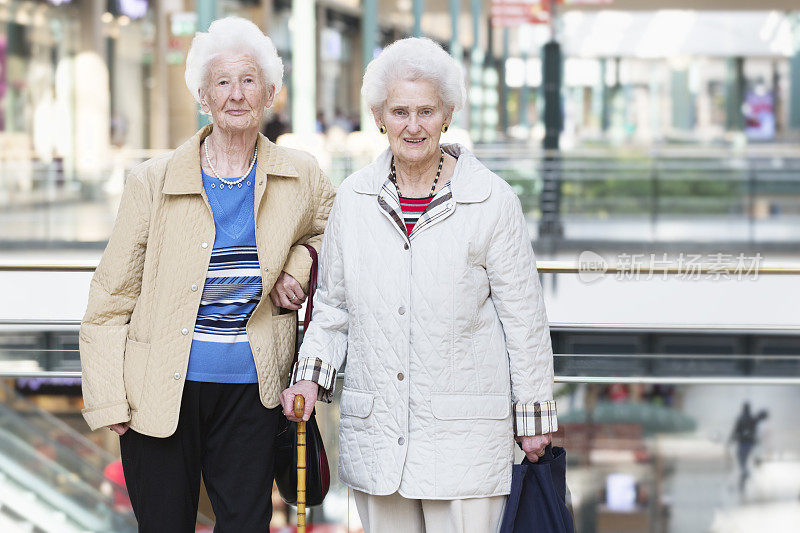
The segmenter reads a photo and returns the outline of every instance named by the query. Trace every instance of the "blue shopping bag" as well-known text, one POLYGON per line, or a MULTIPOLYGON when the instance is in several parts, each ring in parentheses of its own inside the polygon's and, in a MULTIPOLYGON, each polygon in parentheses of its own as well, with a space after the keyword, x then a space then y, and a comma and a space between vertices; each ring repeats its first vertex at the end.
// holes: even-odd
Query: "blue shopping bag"
POLYGON ((574 533, 573 517, 566 505, 566 453, 563 448, 547 446, 544 456, 536 463, 531 463, 525 457, 521 464, 513 466, 511 489, 500 529, 500 533, 574 533))

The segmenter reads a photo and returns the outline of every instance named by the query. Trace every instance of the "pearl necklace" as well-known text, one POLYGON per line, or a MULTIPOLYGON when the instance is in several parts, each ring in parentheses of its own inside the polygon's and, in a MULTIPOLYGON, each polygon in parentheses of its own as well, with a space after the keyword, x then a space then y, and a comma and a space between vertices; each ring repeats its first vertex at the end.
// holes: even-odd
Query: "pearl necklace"
POLYGON ((213 174, 217 179, 231 188, 235 185, 239 185, 249 175, 253 168, 257 157, 257 146, 256 144, 251 162, 247 171, 238 180, 232 181, 228 181, 220 177, 217 173, 210 159, 208 149, 208 142, 203 142, 204 150, 207 163, 213 174))

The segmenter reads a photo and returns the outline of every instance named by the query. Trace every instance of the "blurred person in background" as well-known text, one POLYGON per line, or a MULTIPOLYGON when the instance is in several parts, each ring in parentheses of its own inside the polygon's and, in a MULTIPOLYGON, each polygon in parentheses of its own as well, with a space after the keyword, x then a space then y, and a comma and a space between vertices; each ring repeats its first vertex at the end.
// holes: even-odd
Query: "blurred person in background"
POLYGON ((112 236, 92 280, 87 311, 79 332, 86 420, 92 429, 107 427, 119 434, 125 478, 140 532, 194 532, 202 474, 217 521, 215 531, 248 532, 268 531, 272 509, 270 496, 273 483, 274 441, 281 417, 279 395, 288 380, 294 353, 296 314, 304 300, 311 259, 305 243, 318 248, 335 192, 310 154, 275 146, 257 131, 282 82, 283 65, 271 40, 249 21, 233 17, 215 21, 206 33, 196 34, 186 60, 186 86, 213 121, 173 152, 143 163, 129 174, 112 236))
POLYGON ((751 411, 751 407, 749 402, 744 402, 742 409, 737 418, 728 441, 736 443, 736 453, 740 476, 738 487, 740 492, 744 492, 745 487, 750 474, 749 463, 749 458, 751 453, 758 442, 758 425, 769 417, 766 410, 760 411, 757 415, 753 415, 751 411))
POLYGON ((437 44, 425 38, 408 38, 388 46, 367 68, 362 91, 381 133, 388 135, 389 148, 372 164, 348 177, 340 186, 323 241, 313 320, 304 338, 291 386, 281 395, 285 413, 290 419, 294 395, 304 395, 307 407, 332 395, 337 371, 347 362, 341 399, 339 476, 353 490, 366 532, 496 532, 510 488, 515 437, 531 462, 537 462, 557 429, 556 405, 553 399, 553 359, 549 328, 533 252, 520 202, 510 186, 481 163, 463 145, 440 145, 440 137, 466 100, 461 66, 437 44))

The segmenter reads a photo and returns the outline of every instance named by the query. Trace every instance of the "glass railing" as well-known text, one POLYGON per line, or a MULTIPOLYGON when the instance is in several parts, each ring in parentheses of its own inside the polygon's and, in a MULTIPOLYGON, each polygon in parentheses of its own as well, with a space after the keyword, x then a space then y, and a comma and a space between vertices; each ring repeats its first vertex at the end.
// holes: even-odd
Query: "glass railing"
MULTIPOLYGON (((744 528, 781 533, 794 531, 800 511, 800 420, 795 416, 800 408, 800 323, 792 305, 782 303, 796 283, 800 269, 790 264, 759 264, 758 279, 719 278, 719 265, 700 264, 684 281, 676 278, 686 273, 674 265, 645 269, 632 279, 630 267, 611 263, 594 271, 592 265, 542 261, 539 265, 551 326, 560 428, 554 440, 567 449, 569 497, 579 532, 733 532, 744 528)), ((331 405, 318 404, 317 411, 333 474, 331 492, 322 506, 310 510, 309 521, 319 531, 361 531, 351 492, 337 479, 339 393, 331 405)), ((23 379, 79 377, 77 350, 46 350, 3 346, 0 339, 0 375, 23 379)), ((14 442, 25 442, 25 426, 30 418, 31 433, 47 435, 48 417, 31 416, 17 403, 8 416, 0 416, 0 429, 19 435, 14 442)), ((97 473, 81 474, 82 463, 71 454, 57 454, 63 471, 96 493, 97 473)), ((293 512, 274 494, 273 532, 292 524, 293 512)), ((77 335, 78 320, 41 321, 39 328, 59 328, 60 334, 77 335)), ((36 320, 0 322, 0 326, 36 330, 36 320)), ((91 265, 74 265, 73 271, 91 271, 91 265)), ((58 487, 50 476, 46 485, 58 487)))
MULTIPOLYGON (((554 159, 528 144, 509 143, 474 146, 475 155, 490 169, 511 184, 518 195, 535 232, 535 224, 540 218, 545 175, 555 172, 560 180, 559 194, 554 199, 559 205, 565 240, 698 242, 721 243, 750 242, 792 243, 800 239, 795 229, 800 218, 800 159, 794 151, 777 146, 752 147, 745 151, 702 148, 663 148, 656 151, 639 150, 585 149, 564 150, 554 159)), ((144 159, 158 155, 162 151, 120 150, 108 163, 103 183, 77 176, 65 186, 47 178, 33 181, 31 187, 12 193, 0 191, 0 243, 18 248, 27 243, 56 243, 61 247, 101 249, 110 234, 127 171, 144 159)), ((347 175, 369 163, 372 159, 340 143, 330 143, 315 154, 333 182, 339 184, 347 175)))
MULTIPOLYGON (((555 354, 556 394, 560 428, 555 440, 569 451, 568 483, 573 511, 581 532, 626 531, 729 531, 733 515, 745 520, 756 510, 783 516, 800 510, 796 496, 800 483, 800 421, 794 415, 800 408, 800 356, 737 356, 698 354, 555 354), (749 443, 746 429, 736 429, 737 421, 754 429, 755 439, 749 443), (750 416, 743 418, 744 403, 750 402, 750 416)), ((17 405, 16 411, 0 409, 0 427, 3 450, 18 450, 9 460, 27 469, 32 460, 30 450, 38 448, 59 467, 33 470, 30 475, 45 479, 44 485, 64 494, 54 505, 74 500, 74 505, 105 509, 95 494, 102 475, 78 454, 62 451, 63 436, 56 442, 46 433, 47 416, 30 417, 17 405)), ((330 494, 321 507, 310 509, 309 524, 350 525, 349 531, 360 530, 351 492, 337 478, 339 392, 331 405, 318 404, 317 413, 332 468, 333 480, 330 494)), ((273 525, 276 530, 292 522, 293 512, 275 496, 273 525)), ((105 527, 112 514, 99 516, 93 523, 80 516, 82 527, 105 527)), ((790 531, 778 525, 768 531, 790 531)), ((113 458, 102 452, 103 461, 113 458)))

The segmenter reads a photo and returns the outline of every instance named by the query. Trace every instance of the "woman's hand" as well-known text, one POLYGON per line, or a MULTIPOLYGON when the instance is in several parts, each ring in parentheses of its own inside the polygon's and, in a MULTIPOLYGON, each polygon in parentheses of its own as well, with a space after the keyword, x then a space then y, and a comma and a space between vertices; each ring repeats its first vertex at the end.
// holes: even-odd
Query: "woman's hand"
POLYGON ((306 301, 306 296, 298 281, 290 275, 285 272, 281 272, 275 284, 270 292, 270 298, 275 306, 296 311, 300 309, 302 303, 306 301))
POLYGON ((108 428, 116 433, 120 436, 122 436, 129 428, 128 424, 126 423, 122 423, 118 424, 114 424, 107 426, 108 428))
POLYGON ((305 402, 305 408, 302 421, 307 421, 309 419, 318 396, 319 384, 308 380, 301 380, 281 393, 281 403, 283 407, 285 416, 290 420, 296 422, 300 422, 301 420, 294 416, 294 399, 296 395, 303 395, 305 402))
POLYGON ((525 453, 528 460, 532 463, 536 463, 544 453, 546 446, 552 442, 551 434, 546 434, 542 435, 517 437, 514 439, 521 444, 522 449, 525 453))

